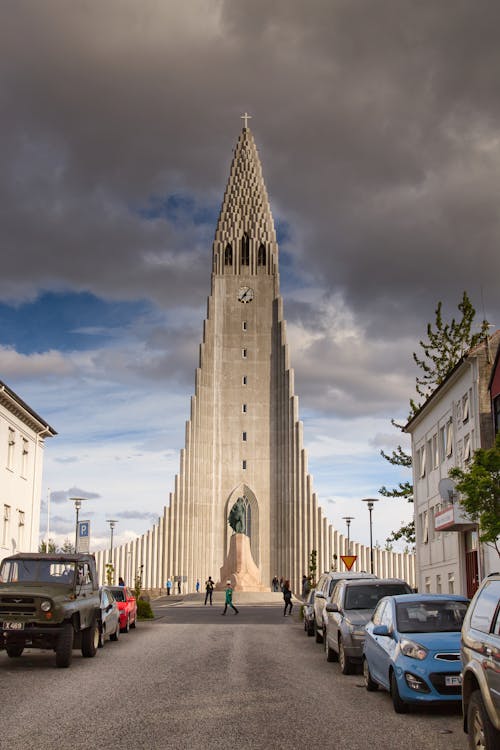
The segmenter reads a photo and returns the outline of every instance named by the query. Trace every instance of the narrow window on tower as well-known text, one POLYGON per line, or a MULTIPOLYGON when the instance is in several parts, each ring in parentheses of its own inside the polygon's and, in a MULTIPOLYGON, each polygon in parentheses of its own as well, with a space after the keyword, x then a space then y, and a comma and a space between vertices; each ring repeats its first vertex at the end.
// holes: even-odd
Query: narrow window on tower
POLYGON ((242 463, 242 469, 245 470, 246 470, 247 466, 247 464, 246 460, 243 460, 242 463))
POLYGON ((225 249, 224 262, 226 266, 231 266, 233 261, 232 247, 231 244, 227 244, 226 248, 225 249))
POLYGON ((245 374, 242 378, 242 385, 247 385, 247 377, 245 374))
POLYGON ((266 249, 264 244, 259 245, 257 261, 258 266, 265 266, 266 264, 266 249))
POLYGON ((245 233, 242 238, 241 257, 241 264, 249 266, 249 259, 250 241, 249 237, 247 233, 245 233))
POLYGON ((247 412, 247 404, 245 403, 243 404, 242 405, 242 412, 245 413, 247 412))
POLYGON ((242 349, 242 358, 247 358, 247 349, 242 349))
POLYGON ((242 324, 242 330, 245 331, 247 330, 247 321, 243 321, 242 324))
POLYGON ((247 434, 248 433, 244 432, 242 434, 242 441, 246 442, 247 440, 247 434))

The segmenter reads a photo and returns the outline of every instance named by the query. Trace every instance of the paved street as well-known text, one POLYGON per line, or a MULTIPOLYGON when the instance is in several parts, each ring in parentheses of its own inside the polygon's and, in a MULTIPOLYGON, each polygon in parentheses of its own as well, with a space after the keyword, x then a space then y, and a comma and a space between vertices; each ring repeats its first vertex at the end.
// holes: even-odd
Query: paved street
POLYGON ((227 748, 341 748, 345 750, 389 749, 420 750, 466 750, 459 712, 455 709, 419 710, 404 716, 395 715, 388 693, 366 693, 360 675, 342 676, 337 665, 326 662, 323 647, 305 635, 295 605, 293 617, 283 618, 279 594, 276 603, 247 604, 235 595, 240 614, 221 617, 221 603, 203 607, 203 597, 155 601, 156 621, 139 623, 136 631, 122 635, 118 643, 107 642, 94 659, 83 659, 76 650, 71 668, 56 670, 52 652, 27 651, 20 659, 9 659, 3 651, 0 656, 1 745, 8 750, 87 750, 91 748, 198 748, 223 750, 227 748))

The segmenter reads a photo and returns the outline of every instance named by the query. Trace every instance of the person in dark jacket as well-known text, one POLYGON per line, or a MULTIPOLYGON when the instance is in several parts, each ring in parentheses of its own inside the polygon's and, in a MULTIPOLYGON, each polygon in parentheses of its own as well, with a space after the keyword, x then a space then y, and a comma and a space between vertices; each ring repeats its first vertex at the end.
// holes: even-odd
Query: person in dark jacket
POLYGON ((290 616, 292 612, 292 607, 293 607, 291 599, 292 599, 292 592, 290 588, 290 583, 288 579, 284 581, 283 590, 283 596, 285 604, 284 609, 284 616, 288 615, 287 614, 287 609, 289 608, 288 616, 290 616))

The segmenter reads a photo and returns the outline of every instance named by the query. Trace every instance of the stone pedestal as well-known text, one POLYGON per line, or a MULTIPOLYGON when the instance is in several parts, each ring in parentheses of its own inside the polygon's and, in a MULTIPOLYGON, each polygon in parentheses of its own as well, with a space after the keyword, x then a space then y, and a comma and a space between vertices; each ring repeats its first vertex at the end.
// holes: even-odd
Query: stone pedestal
POLYGON ((249 538, 246 534, 240 533, 235 533, 231 536, 229 551, 224 564, 220 570, 220 581, 216 586, 216 590, 224 590, 226 587, 226 581, 230 580, 234 591, 259 592, 268 592, 271 588, 264 586, 261 582, 260 572, 254 561, 251 551, 249 538))

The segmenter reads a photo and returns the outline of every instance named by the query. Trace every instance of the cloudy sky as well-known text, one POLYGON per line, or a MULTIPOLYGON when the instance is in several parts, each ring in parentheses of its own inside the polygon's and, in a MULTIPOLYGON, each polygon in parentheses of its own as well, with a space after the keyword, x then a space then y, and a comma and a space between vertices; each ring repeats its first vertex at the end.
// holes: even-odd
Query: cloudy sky
MULTIPOLYGON (((499 5, 492 0, 233 0, 19 0, 0 4, 1 172, 0 377, 60 433, 46 443, 43 500, 51 493, 51 527, 60 542, 73 533, 74 512, 68 496, 82 493, 96 546, 107 544, 107 518, 119 519, 115 538, 122 541, 146 530, 162 511, 178 468, 209 288, 213 234, 243 111, 249 112, 280 241, 281 283, 292 361, 314 485, 330 521, 345 531, 344 514, 352 515, 351 537, 368 542, 368 513, 359 498, 377 495, 378 487, 406 479, 379 456, 402 439, 389 420, 406 418, 416 375, 411 359, 440 299, 449 318, 467 289, 480 317, 500 328, 500 230, 498 204, 500 165, 499 5)), ((411 506, 385 499, 374 511, 374 536, 382 545, 390 531, 411 515, 411 506)))

